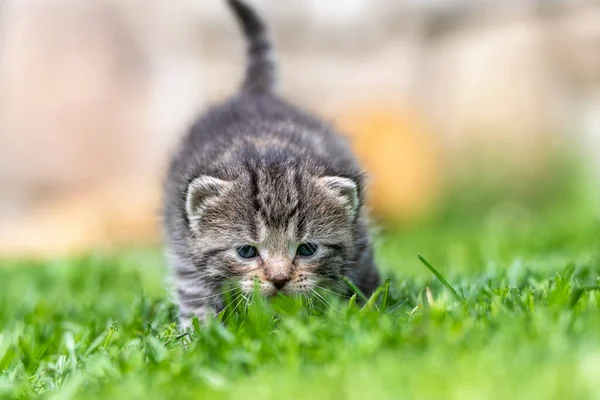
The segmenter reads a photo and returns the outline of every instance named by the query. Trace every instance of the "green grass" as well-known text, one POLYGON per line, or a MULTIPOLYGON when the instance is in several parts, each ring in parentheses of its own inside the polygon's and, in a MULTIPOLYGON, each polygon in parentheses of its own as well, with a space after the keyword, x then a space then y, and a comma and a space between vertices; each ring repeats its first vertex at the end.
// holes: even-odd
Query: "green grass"
POLYGON ((580 204, 536 209, 507 204, 496 206, 483 215, 432 222, 417 228, 382 233, 378 242, 380 266, 391 282, 366 304, 324 295, 327 307, 318 298, 305 307, 294 299, 278 298, 271 302, 257 300, 224 317, 224 325, 214 321, 189 336, 175 330, 175 311, 164 289, 164 264, 158 250, 131 250, 113 254, 93 254, 71 259, 24 263, 4 262, 0 265, 0 398, 107 398, 157 399, 174 398, 318 399, 487 398, 600 398, 600 225, 593 211, 580 204), (431 269, 416 257, 422 253, 431 269))

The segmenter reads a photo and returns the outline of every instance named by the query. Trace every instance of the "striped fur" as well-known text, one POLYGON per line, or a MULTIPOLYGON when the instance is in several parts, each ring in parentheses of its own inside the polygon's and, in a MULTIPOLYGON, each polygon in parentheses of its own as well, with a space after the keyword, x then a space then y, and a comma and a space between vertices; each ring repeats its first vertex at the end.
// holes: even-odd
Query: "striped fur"
POLYGON ((250 44, 250 62, 242 91, 225 103, 211 109, 195 123, 172 159, 165 188, 164 224, 168 261, 173 274, 176 297, 179 303, 181 326, 188 327, 192 316, 204 317, 222 311, 224 287, 232 283, 246 293, 251 292, 257 279, 263 293, 270 296, 279 290, 286 294, 306 294, 318 286, 342 292, 342 277, 348 277, 368 296, 381 282, 374 263, 364 203, 365 193, 364 174, 346 141, 326 124, 291 105, 273 93, 276 72, 264 26, 256 14, 243 2, 230 0, 230 4, 240 20, 250 44), (236 250, 245 245, 256 246, 258 257, 244 260, 236 250), (296 254, 303 243, 314 245, 317 250, 310 258, 296 254))

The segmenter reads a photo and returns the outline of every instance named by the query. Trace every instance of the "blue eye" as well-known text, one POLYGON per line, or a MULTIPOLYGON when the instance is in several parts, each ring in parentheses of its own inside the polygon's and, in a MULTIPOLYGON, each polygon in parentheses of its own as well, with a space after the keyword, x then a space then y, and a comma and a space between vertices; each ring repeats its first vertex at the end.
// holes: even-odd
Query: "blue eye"
POLYGON ((248 245, 244 245, 237 248, 237 253, 241 258, 248 259, 252 259, 257 257, 258 255, 258 251, 255 246, 248 245))
POLYGON ((316 244, 312 243, 308 242, 310 243, 304 243, 299 246, 297 250, 297 255, 303 257, 309 257, 313 256, 316 252, 318 247, 316 244))

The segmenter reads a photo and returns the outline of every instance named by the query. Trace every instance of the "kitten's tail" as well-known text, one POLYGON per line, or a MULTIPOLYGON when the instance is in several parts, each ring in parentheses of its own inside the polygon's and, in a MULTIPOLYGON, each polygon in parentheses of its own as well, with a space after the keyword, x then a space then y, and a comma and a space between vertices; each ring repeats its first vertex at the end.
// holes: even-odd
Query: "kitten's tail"
POLYGON ((276 75, 277 69, 273 47, 264 22, 252 8, 243 2, 238 0, 228 0, 229 4, 235 13, 248 42, 248 65, 242 90, 248 92, 271 92, 275 90, 277 80, 276 75))

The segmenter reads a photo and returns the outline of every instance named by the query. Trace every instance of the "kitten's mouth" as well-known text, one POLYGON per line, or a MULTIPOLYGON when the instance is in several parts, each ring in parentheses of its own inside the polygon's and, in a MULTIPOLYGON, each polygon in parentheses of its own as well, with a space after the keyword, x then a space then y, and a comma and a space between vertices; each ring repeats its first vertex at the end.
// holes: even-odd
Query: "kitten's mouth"
POLYGON ((247 278, 239 282, 239 286, 242 291, 247 294, 259 294, 265 297, 270 298, 278 295, 291 296, 306 294, 310 292, 313 287, 311 280, 306 277, 300 277, 300 279, 291 279, 284 282, 276 282, 266 279, 260 279, 257 277, 251 277, 254 278, 251 280, 247 278))
POLYGON ((268 298, 272 298, 278 296, 278 295, 289 296, 299 295, 302 292, 296 288, 291 287, 290 285, 286 285, 286 286, 279 288, 272 286, 263 290, 263 295, 268 298))
POLYGON ((284 289, 276 290, 272 292, 266 293, 265 296, 266 297, 270 299, 275 297, 280 296, 294 297, 302 295, 302 293, 306 293, 304 291, 294 290, 288 290, 284 289))

